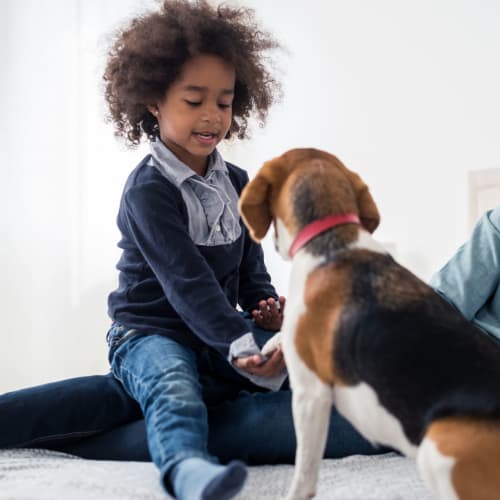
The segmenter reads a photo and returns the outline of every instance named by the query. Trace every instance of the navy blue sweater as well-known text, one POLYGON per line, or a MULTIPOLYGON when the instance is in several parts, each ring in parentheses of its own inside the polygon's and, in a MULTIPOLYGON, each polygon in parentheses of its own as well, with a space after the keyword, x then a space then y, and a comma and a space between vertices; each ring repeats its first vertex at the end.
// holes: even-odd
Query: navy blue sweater
MULTIPOLYGON (((109 316, 126 327, 149 333, 159 333, 196 348, 204 344, 212 347, 226 357, 231 343, 249 331, 247 324, 236 309, 237 303, 246 311, 256 307, 259 300, 277 296, 266 270, 260 245, 253 242, 241 221, 242 229, 241 236, 232 244, 215 246, 199 246, 194 244, 188 232, 188 213, 180 191, 153 166, 149 165, 149 154, 132 172, 128 178, 122 195, 117 222, 122 237, 118 245, 123 251, 117 266, 119 273, 119 287, 108 296, 109 316)), ((239 195, 248 180, 247 172, 226 162, 232 183, 239 195)))

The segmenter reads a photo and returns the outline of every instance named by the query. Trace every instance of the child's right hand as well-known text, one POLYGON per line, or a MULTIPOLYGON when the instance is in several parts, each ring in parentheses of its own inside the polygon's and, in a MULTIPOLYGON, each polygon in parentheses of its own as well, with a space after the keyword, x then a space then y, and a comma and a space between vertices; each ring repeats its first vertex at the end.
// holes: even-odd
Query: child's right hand
POLYGON ((262 362, 260 355, 254 355, 246 357, 241 357, 233 359, 233 364, 238 368, 244 370, 250 374, 265 377, 272 377, 280 374, 286 367, 281 347, 278 347, 266 361, 262 362))

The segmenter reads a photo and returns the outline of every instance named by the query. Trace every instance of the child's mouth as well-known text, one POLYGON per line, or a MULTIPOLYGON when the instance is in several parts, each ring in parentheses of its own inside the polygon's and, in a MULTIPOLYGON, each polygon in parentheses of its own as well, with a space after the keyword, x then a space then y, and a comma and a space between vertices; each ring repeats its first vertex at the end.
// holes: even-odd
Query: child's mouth
POLYGON ((210 144, 214 143, 217 139, 217 134, 206 132, 196 132, 192 134, 199 140, 197 141, 199 141, 205 144, 210 144))

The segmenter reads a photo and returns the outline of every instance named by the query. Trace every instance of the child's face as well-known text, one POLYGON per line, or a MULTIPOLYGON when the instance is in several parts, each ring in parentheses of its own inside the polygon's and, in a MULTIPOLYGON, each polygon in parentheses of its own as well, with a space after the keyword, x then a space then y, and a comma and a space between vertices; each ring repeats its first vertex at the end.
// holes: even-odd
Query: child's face
POLYGON ((161 140, 177 157, 200 175, 206 174, 207 158, 226 135, 230 127, 232 119, 232 105, 235 83, 235 69, 218 56, 210 55, 199 55, 184 63, 180 76, 168 89, 163 100, 148 109, 158 118, 161 140))

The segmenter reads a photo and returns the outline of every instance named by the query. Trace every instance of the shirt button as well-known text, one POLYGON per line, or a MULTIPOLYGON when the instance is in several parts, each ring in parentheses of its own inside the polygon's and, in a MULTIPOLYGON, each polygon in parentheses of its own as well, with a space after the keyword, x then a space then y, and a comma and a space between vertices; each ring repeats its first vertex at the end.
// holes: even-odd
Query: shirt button
POLYGON ((220 232, 221 231, 221 227, 220 225, 216 225, 215 229, 216 229, 217 232, 220 232))

